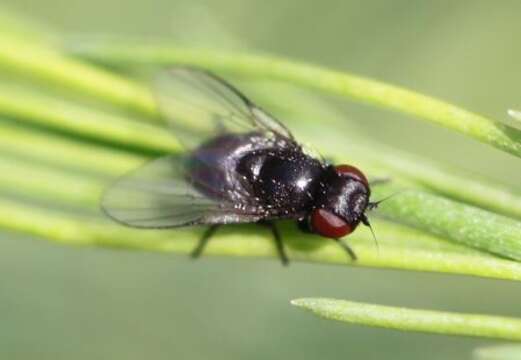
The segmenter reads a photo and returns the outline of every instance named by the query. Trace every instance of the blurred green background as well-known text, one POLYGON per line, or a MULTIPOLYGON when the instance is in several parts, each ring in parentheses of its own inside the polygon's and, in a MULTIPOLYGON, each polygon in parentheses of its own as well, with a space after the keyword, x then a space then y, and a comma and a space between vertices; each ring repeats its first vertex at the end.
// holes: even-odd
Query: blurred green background
MULTIPOLYGON (((469 359, 473 348, 490 342, 441 336, 404 333, 346 325, 319 319, 290 306, 289 299, 307 296, 323 296, 394 305, 521 316, 521 284, 442 275, 301 264, 283 268, 275 261, 205 258, 195 263, 182 256, 99 249, 64 247, 38 240, 0 233, 0 358, 19 359, 240 359, 293 358, 320 359, 469 359)), ((521 2, 517 1, 311 1, 220 1, 24 0, 2 0, 2 4, 47 24, 66 35, 131 35, 152 39, 170 39, 185 45, 272 53, 348 71, 400 85, 453 102, 466 108, 501 120, 509 107, 521 108, 521 2)), ((445 162, 520 188, 521 172, 518 160, 484 145, 427 124, 413 122, 403 116, 348 103, 344 114, 374 139, 429 158, 445 162)))

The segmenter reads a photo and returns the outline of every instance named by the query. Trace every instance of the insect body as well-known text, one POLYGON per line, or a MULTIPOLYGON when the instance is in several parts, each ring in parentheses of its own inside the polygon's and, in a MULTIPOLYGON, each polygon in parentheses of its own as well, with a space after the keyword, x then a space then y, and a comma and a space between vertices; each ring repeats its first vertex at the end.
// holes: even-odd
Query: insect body
MULTIPOLYGON (((288 260, 274 221, 282 219, 295 219, 301 230, 337 240, 355 230, 360 222, 370 226, 364 212, 377 204, 369 202, 370 188, 365 175, 355 167, 348 165, 331 165, 306 153, 285 126, 253 103, 233 87, 216 76, 196 69, 176 68, 160 77, 157 84, 157 93, 161 107, 175 134, 188 150, 183 156, 168 156, 155 160, 118 181, 104 195, 102 207, 110 217, 126 225, 147 228, 168 228, 193 225, 211 225, 194 254, 198 255, 218 225, 234 223, 260 223, 271 226, 283 264, 288 260)), ((354 260, 355 255, 346 244, 339 242, 354 260)))

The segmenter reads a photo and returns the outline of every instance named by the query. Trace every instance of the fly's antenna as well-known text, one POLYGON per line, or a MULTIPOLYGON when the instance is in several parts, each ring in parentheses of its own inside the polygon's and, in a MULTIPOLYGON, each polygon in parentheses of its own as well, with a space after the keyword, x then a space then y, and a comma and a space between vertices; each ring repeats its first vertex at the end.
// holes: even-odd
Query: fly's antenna
POLYGON ((362 223, 369 228, 372 234, 373 238, 375 244, 377 249, 377 253, 379 254, 380 250, 378 242, 374 231, 366 215, 364 213, 361 218, 362 223))
POLYGON ((403 189, 402 191, 398 191, 384 198, 374 202, 369 202, 368 207, 367 205, 368 210, 372 210, 378 207, 380 203, 381 203, 388 200, 393 197, 403 192, 403 189))

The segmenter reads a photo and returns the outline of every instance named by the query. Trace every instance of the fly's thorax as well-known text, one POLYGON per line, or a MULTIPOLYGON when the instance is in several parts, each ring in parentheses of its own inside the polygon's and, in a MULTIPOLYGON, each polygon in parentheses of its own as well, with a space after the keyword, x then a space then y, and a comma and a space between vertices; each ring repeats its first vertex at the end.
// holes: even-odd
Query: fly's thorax
POLYGON ((320 162, 304 154, 298 149, 279 149, 271 148, 252 152, 244 156, 239 163, 237 169, 249 183, 256 197, 267 207, 281 210, 289 215, 299 212, 300 213, 314 202, 314 195, 316 191, 316 186, 323 172, 324 168, 320 162))

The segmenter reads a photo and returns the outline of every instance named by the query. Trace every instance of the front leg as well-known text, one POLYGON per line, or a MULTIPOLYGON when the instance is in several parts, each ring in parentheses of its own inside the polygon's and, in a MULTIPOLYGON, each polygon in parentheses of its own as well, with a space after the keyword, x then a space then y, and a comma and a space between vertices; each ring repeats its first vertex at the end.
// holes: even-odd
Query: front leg
POLYGON ((357 260, 357 256, 356 254, 348 244, 344 242, 340 239, 335 239, 337 242, 344 250, 353 262, 357 260))
POLYGON ((309 224, 308 218, 304 217, 305 218, 301 218, 297 219, 297 225, 299 229, 300 230, 305 233, 312 234, 314 234, 309 224))

